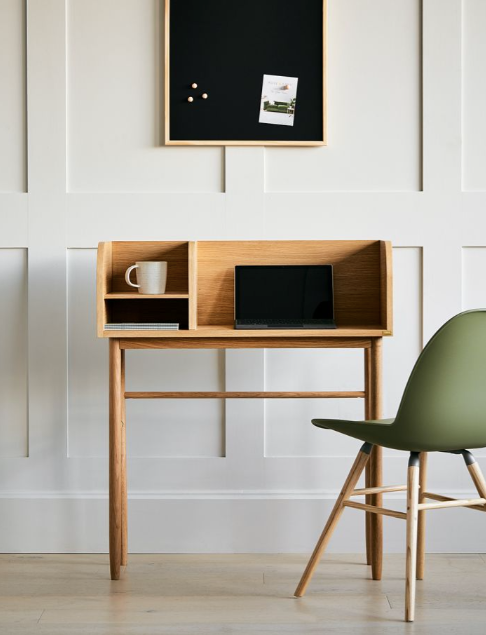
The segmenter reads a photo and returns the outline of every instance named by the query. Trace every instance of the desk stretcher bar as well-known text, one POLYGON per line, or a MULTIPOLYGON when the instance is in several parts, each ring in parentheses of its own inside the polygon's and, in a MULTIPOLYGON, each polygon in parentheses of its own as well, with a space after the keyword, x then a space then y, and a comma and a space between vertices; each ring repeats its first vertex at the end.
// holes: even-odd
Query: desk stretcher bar
POLYGON ((234 392, 192 392, 186 391, 184 392, 125 392, 125 399, 243 399, 247 398, 282 399, 317 398, 321 399, 344 398, 365 398, 365 391, 343 391, 321 392, 234 392))

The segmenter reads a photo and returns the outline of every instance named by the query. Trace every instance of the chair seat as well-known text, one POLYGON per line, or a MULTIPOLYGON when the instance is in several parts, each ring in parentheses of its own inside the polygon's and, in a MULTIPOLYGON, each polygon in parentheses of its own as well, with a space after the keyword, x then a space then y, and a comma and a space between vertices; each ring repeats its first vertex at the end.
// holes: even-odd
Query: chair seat
POLYGON ((330 429, 372 444, 395 449, 407 449, 405 448, 396 448, 394 431, 397 429, 392 425, 396 419, 388 419, 361 421, 337 419, 313 419, 311 424, 324 429, 330 429))
POLYGON ((459 451, 465 448, 485 448, 486 431, 481 434, 457 435, 438 434, 433 436, 428 435, 409 437, 407 425, 394 425, 396 418, 387 419, 362 421, 334 419, 313 419, 312 424, 320 428, 333 430, 362 441, 392 449, 410 452, 450 452, 459 451))

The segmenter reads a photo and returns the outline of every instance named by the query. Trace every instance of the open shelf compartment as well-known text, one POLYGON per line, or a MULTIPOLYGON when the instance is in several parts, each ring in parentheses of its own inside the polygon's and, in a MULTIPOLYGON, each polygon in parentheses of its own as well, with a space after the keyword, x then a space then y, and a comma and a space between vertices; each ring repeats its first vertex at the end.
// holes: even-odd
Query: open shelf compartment
MULTIPOLYGON (((195 265, 195 243, 176 241, 148 241, 142 242, 118 241, 100 243, 98 249, 97 278, 97 331, 99 337, 114 337, 118 331, 105 330, 105 324, 129 322, 147 324, 157 322, 178 323, 181 330, 186 330, 190 327, 191 317, 191 295, 195 301, 196 294, 193 285, 194 276, 190 275, 191 266, 195 265), (127 268, 139 261, 168 261, 167 292, 162 295, 150 295, 140 294, 125 282, 125 273, 127 268)), ((147 331, 136 331, 142 335, 147 331)), ((152 335, 159 331, 151 331, 152 335)))

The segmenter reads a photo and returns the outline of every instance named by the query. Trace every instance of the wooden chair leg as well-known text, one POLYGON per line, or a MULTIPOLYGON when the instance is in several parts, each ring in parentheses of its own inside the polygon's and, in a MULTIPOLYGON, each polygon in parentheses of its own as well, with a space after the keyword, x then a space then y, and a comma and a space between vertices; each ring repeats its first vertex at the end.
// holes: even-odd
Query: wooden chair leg
POLYGON ((405 621, 410 622, 414 621, 415 607, 416 574, 417 554, 418 505, 419 493, 419 453, 412 452, 410 458, 408 470, 407 485, 407 526, 406 533, 407 537, 406 556, 406 580, 405 603, 405 621))
POLYGON ((486 481, 479 466, 474 457, 470 452, 464 451, 463 454, 467 467, 476 488, 480 497, 486 498, 486 481))
MULTIPOLYGON (((373 556, 372 555, 372 546, 371 533, 372 531, 371 526, 372 514, 366 511, 365 516, 365 524, 366 546, 366 559, 367 565, 371 565, 373 556)), ((365 487, 367 488, 371 487, 370 472, 370 466, 369 461, 365 469, 365 487)), ((365 499, 365 503, 371 505, 372 501, 371 495, 366 495, 365 499)))
POLYGON ((303 596, 319 561, 335 529, 344 509, 343 503, 347 500, 354 489, 368 461, 372 448, 371 444, 365 443, 358 454, 336 502, 304 572, 294 594, 297 598, 303 596))
MULTIPOLYGON (((416 577, 419 581, 424 579, 425 565, 425 540, 426 518, 426 511, 419 511, 418 516, 417 552, 417 566, 416 577)), ((420 453, 419 478, 419 503, 424 503, 426 499, 422 496, 426 490, 427 468, 427 460, 428 456, 426 452, 420 453)))

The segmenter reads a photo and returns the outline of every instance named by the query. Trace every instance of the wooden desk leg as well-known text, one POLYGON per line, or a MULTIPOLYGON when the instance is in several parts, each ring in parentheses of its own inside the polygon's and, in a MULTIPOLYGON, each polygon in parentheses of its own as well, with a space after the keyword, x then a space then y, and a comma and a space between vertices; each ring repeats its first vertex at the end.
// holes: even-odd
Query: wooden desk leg
MULTIPOLYGON (((365 395, 364 414, 365 420, 370 419, 370 378, 371 370, 370 361, 371 357, 369 348, 364 348, 364 375, 365 395)), ((372 561, 371 523, 372 518, 372 514, 367 512, 365 516, 366 552, 366 560, 368 565, 371 565, 372 561)), ((365 486, 366 488, 370 487, 370 463, 368 462, 365 469, 365 486)), ((365 500, 366 504, 371 504, 371 495, 366 495, 365 500)))
POLYGON ((121 534, 121 566, 127 566, 128 544, 128 529, 127 506, 127 481, 126 458, 126 401, 124 396, 125 392, 125 351, 123 348, 121 351, 121 438, 121 511, 122 515, 121 534))
MULTIPOLYGON (((372 419, 380 419, 382 416, 382 338, 373 338, 370 355, 370 365, 371 369, 370 378, 370 394, 371 398, 370 409, 370 414, 372 419)), ((373 514, 370 523, 370 533, 372 564, 372 576, 374 580, 381 580, 382 574, 383 539, 383 515, 373 514)), ((370 458, 370 487, 377 487, 382 485, 382 448, 378 446, 374 446, 370 458)), ((382 494, 374 494, 372 497, 372 505, 381 507, 383 498, 382 494)))
POLYGON ((120 576, 121 552, 121 519, 122 515, 121 502, 121 439, 122 435, 121 372, 121 352, 119 340, 110 338, 109 343, 109 536, 110 566, 111 580, 118 580, 120 576))

